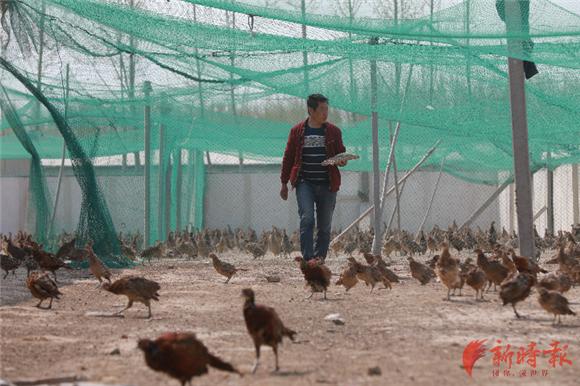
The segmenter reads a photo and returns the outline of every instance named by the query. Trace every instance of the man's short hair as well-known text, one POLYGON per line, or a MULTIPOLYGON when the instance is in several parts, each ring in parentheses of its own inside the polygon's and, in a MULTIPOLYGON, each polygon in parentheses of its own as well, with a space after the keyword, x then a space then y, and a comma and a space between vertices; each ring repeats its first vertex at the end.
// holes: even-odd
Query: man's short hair
POLYGON ((308 96, 307 103, 307 107, 312 109, 315 110, 317 109, 320 103, 328 103, 328 98, 321 94, 312 94, 308 96))

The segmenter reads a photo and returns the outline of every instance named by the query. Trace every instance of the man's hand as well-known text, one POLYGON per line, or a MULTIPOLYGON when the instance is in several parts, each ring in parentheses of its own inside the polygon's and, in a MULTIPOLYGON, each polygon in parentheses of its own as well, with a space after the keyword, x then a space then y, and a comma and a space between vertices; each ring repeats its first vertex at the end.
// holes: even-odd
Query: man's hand
POLYGON ((287 200, 288 196, 288 189, 287 184, 282 184, 282 186, 280 192, 280 196, 283 200, 287 200))
POLYGON ((336 165, 340 167, 346 166, 347 164, 347 160, 344 160, 336 162, 336 165))

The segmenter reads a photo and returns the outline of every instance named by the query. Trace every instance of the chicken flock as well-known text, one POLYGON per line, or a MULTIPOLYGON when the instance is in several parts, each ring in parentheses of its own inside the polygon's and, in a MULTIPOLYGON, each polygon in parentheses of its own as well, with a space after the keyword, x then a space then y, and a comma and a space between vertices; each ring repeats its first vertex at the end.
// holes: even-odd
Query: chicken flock
MULTIPOLYGON (((488 230, 460 229, 454 224, 445 231, 436 227, 427 233, 421 231, 414 237, 405 231, 386 233, 381 256, 370 253, 373 231, 354 231, 331 245, 331 255, 346 256, 346 264, 341 271, 333 274, 322 257, 306 261, 299 254, 293 258, 311 292, 308 298, 319 292, 325 300, 334 275, 338 277, 334 284, 351 290, 361 281, 373 292, 376 287, 397 291, 397 285, 409 276, 423 286, 437 280, 447 291, 443 300, 450 301, 467 286, 473 290, 475 301, 481 301, 493 288, 504 306, 510 304, 517 318, 521 317, 515 306, 536 291, 538 304, 560 324, 562 316, 575 315, 565 295, 570 288, 580 284, 580 233, 560 231, 557 235, 534 236, 538 251, 554 250, 555 254, 540 267, 536 258, 516 254, 517 234, 504 231, 497 232, 493 222, 488 230), (389 268, 393 254, 406 255, 408 262, 408 276, 389 268), (557 269, 549 271, 546 265, 557 265, 557 269), (362 260, 353 256, 357 250, 362 260), (469 256, 462 260, 460 254, 469 256)), ((48 298, 47 310, 51 308, 54 300, 64 296, 58 289, 57 273, 59 269, 72 269, 72 262, 88 261, 89 272, 98 280, 100 289, 128 298, 127 306, 114 314, 121 314, 138 301, 148 308, 147 318, 152 318, 151 301, 160 301, 161 284, 138 275, 127 275, 117 278, 95 252, 90 239, 81 247, 73 235, 62 234, 56 254, 49 253, 28 234, 19 231, 15 236, 2 234, 1 269, 5 272, 4 279, 21 267, 26 269, 25 283, 33 297, 39 300, 37 308, 48 298)), ((209 259, 216 273, 225 277, 225 285, 242 272, 252 270, 235 266, 219 256, 229 251, 247 252, 254 260, 270 252, 275 256, 288 257, 298 250, 299 239, 296 231, 291 236, 275 227, 259 236, 253 229, 232 231, 230 227, 225 230, 210 230, 170 233, 165 241, 140 251, 141 235, 119 235, 122 253, 132 260, 151 263, 153 258, 178 257, 209 259)), ((212 354, 192 332, 170 332, 153 339, 139 339, 138 348, 143 351, 147 366, 178 380, 183 385, 208 372, 208 367, 242 375, 233 365, 212 354)), ((261 346, 271 346, 275 357, 275 371, 279 370, 278 349, 284 337, 294 341, 297 332, 286 326, 274 308, 256 303, 254 290, 245 287, 241 292, 245 324, 255 347, 255 362, 251 373, 258 371, 261 346)))

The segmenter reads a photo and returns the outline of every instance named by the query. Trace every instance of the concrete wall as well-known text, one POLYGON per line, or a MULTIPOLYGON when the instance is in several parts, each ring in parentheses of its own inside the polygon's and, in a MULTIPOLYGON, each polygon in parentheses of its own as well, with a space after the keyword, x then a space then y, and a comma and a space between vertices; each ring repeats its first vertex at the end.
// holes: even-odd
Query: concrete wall
MULTIPOLYGON (((237 167, 210 167, 207 176, 205 207, 205 225, 214 228, 250 226, 257 230, 270 229, 272 224, 292 231, 299 226, 295 193, 291 190, 288 201, 282 201, 279 196, 279 170, 277 166, 253 166, 245 166, 242 174, 237 167)), ((431 229, 435 224, 445 228, 455 220, 460 225, 495 191, 496 187, 470 184, 445 174, 441 179, 432 210, 425 224, 425 229, 431 229)), ((141 175, 128 176, 111 174, 105 177, 98 178, 106 193, 106 199, 117 230, 132 231, 143 228, 143 192, 141 175)), ((18 175, 3 174, 1 181, 0 233, 13 232, 26 227, 28 178, 27 172, 18 175)), ((424 216, 439 172, 419 172, 407 180, 401 200, 401 228, 415 232, 424 216)), ((342 172, 343 183, 339 192, 333 222, 334 229, 344 229, 371 204, 367 201, 362 201, 358 194, 362 186, 360 173, 342 172)), ((82 199, 80 189, 69 168, 64 174, 61 189, 60 203, 57 212, 57 231, 75 229, 78 221, 82 199)), ((571 167, 563 167, 556 170, 554 178, 555 229, 568 229, 573 220, 572 207, 571 167)), ((488 227, 492 220, 509 229, 509 189, 506 189, 494 203, 479 218, 473 226, 488 227)), ((538 172, 534 179, 535 190, 534 209, 538 210, 545 204, 545 172, 538 172)), ((53 201, 57 180, 56 169, 47 172, 47 180, 53 201)), ((395 197, 393 193, 389 198, 383 221, 388 222, 394 207, 395 197)), ((546 222, 545 213, 535 222, 542 233, 546 222)), ((372 194, 369 199, 372 203, 372 194)))

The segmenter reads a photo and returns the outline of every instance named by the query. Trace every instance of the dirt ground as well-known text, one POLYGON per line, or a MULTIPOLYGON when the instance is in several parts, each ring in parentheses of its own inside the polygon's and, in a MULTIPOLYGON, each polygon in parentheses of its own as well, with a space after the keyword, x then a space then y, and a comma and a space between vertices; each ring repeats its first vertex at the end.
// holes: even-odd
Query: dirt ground
MULTIPOLYGON (((138 303, 121 318, 107 316, 125 306, 126 299, 98 289, 96 280, 85 271, 58 272, 63 298, 54 302, 52 310, 38 310, 24 283, 25 271, 21 269, 13 276, 1 281, 1 335, 0 378, 14 382, 58 377, 75 376, 90 382, 131 385, 179 385, 175 381, 146 367, 142 352, 135 347, 139 338, 153 338, 166 331, 192 331, 214 352, 246 373, 250 371, 254 360, 254 349, 243 320, 241 290, 250 286, 256 291, 257 302, 275 307, 286 325, 298 331, 297 343, 285 342, 280 351, 281 372, 273 373, 273 354, 269 348, 263 348, 261 367, 255 375, 246 374, 243 378, 210 369, 209 375, 193 380, 195 385, 415 385, 526 384, 578 385, 580 374, 580 317, 566 317, 563 326, 553 326, 551 317, 540 308, 535 292, 517 308, 526 318, 517 321, 510 306, 502 307, 497 294, 489 291, 484 302, 474 302, 472 288, 464 288, 463 295, 444 302, 446 291, 441 283, 432 282, 423 287, 410 276, 406 259, 395 257, 392 268, 404 279, 391 290, 376 290, 371 295, 361 282, 348 293, 341 287, 332 285, 325 302, 318 293, 308 301, 302 275, 292 259, 267 256, 258 260, 228 252, 222 258, 248 270, 233 278, 228 285, 213 269, 209 260, 164 260, 129 270, 114 271, 115 277, 128 273, 142 275, 161 283, 161 300, 153 305, 153 319, 146 319, 147 309, 138 303), (502 366, 499 376, 493 376, 492 353, 477 361, 471 380, 462 367, 462 354, 467 343, 476 339, 488 339, 488 350, 499 339, 518 348, 535 341, 540 349, 547 349, 554 339, 569 345, 565 354, 574 364, 550 368, 547 357, 538 357, 537 376, 530 376, 531 366, 517 365, 514 354, 513 376, 504 376, 502 366), (330 313, 339 313, 345 321, 345 325, 337 325, 323 318, 330 313), (280 283, 267 283, 266 274, 278 274, 282 279, 280 283), (368 368, 380 366, 382 375, 368 375, 368 368), (526 368, 529 374, 523 378, 518 372, 526 368), (539 373, 548 368, 547 375, 539 373), (119 355, 111 354, 117 348, 119 355)), ((567 295, 573 309, 580 313, 580 288, 575 287, 567 295)), ((330 258, 326 261, 335 275, 345 264, 345 257, 330 258)))

